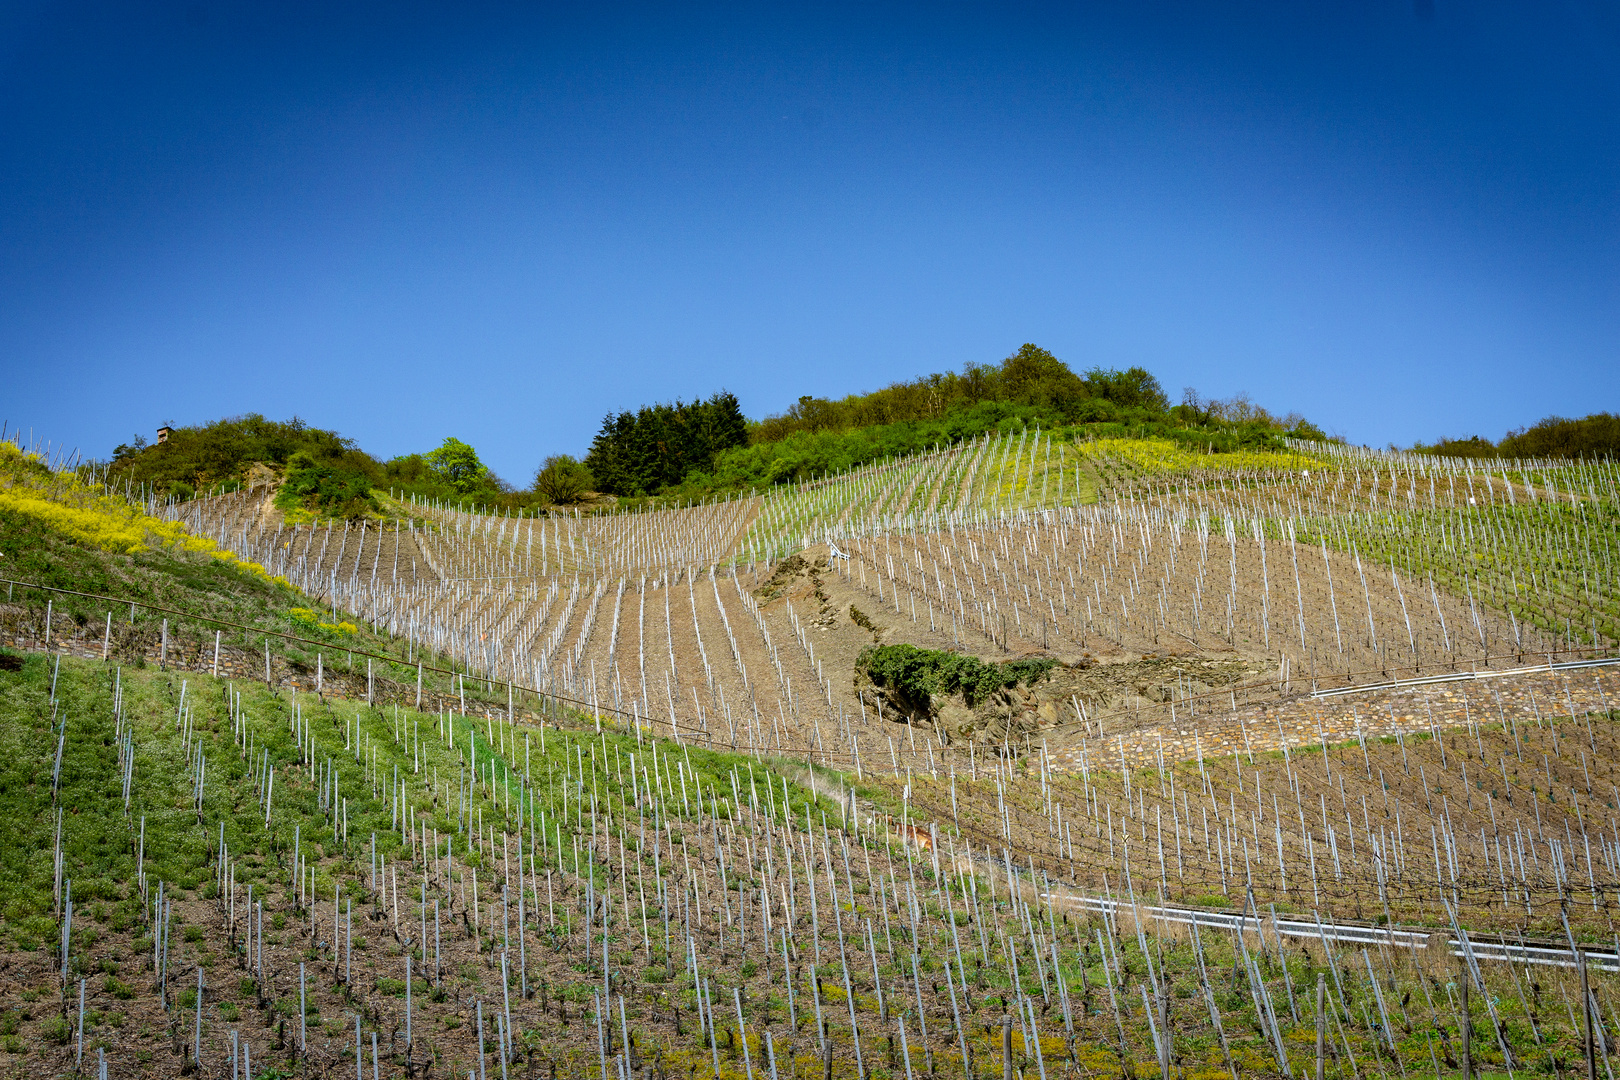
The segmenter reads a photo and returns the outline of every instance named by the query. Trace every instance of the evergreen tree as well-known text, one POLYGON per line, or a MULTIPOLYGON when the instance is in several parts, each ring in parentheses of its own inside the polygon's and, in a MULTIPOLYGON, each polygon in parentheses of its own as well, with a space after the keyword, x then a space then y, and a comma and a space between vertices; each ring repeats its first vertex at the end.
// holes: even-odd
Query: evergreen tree
POLYGON ((617 495, 651 494, 682 482, 689 474, 711 472, 717 455, 729 448, 746 445, 749 433, 736 396, 723 390, 704 400, 645 406, 633 413, 627 411, 606 416, 584 462, 601 491, 617 495))

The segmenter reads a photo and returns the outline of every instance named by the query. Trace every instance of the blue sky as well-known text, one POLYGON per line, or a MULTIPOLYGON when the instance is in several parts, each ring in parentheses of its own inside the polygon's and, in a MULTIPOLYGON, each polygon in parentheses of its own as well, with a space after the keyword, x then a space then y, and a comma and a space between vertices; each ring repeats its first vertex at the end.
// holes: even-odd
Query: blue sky
POLYGON ((1502 432, 1545 416, 1616 409, 1620 379, 1620 14, 1600 3, 1138 3, 1076 5, 451 5, 11 4, 0 16, 0 417, 93 456, 154 427, 252 411, 338 429, 384 457, 465 438, 508 480, 524 483, 545 454, 583 451, 606 412, 730 388, 752 417, 782 410, 803 392, 837 396, 969 362, 994 362, 1032 340, 1077 367, 1145 365, 1175 398, 1185 386, 1299 412, 1359 444, 1502 432))

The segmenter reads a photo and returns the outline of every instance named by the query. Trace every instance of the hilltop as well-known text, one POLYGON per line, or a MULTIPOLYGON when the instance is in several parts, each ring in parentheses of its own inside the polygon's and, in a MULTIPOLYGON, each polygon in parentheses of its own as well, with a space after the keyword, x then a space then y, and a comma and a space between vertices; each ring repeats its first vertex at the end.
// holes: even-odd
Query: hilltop
POLYGON ((998 364, 968 364, 961 373, 936 373, 836 401, 804 395, 787 412, 755 422, 744 422, 734 396, 722 392, 701 403, 648 406, 607 416, 585 460, 603 491, 624 497, 662 493, 677 497, 704 497, 801 481, 984 436, 1040 427, 1068 441, 1103 438, 1163 438, 1217 452, 1282 448, 1284 438, 1324 439, 1322 432, 1296 413, 1277 417, 1239 395, 1227 401, 1208 400, 1189 389, 1180 404, 1172 406, 1155 376, 1138 366, 1121 371, 1094 367, 1081 376, 1039 345, 1027 344, 998 364))
POLYGON ((193 426, 161 429, 159 441, 149 442, 141 435, 117 447, 99 474, 110 487, 125 486, 142 493, 179 500, 273 487, 280 511, 310 520, 336 518, 356 521, 380 516, 377 489, 424 498, 469 505, 530 506, 536 500, 522 497, 484 465, 470 445, 451 437, 434 450, 380 460, 336 432, 312 427, 297 418, 283 422, 271 421, 256 413, 193 426))
POLYGON ((1280 448, 1280 437, 1323 438, 1320 431, 1296 414, 1277 417, 1240 395, 1228 401, 1207 400, 1190 391, 1172 407, 1155 377, 1139 367, 1118 371, 1095 368, 1081 376, 1040 347, 1027 345, 997 365, 969 364, 962 373, 936 373, 836 401, 804 395, 785 413, 750 422, 731 393, 608 414, 582 463, 565 454, 545 458, 528 487, 521 490, 493 473, 464 441, 449 437, 436 449, 381 460, 335 431, 315 428, 296 418, 278 423, 255 413, 187 427, 165 427, 156 443, 139 435, 116 447, 103 475, 107 482, 178 500, 274 487, 279 510, 302 520, 383 518, 379 494, 464 506, 531 512, 556 504, 601 504, 592 495, 618 496, 604 505, 635 505, 649 495, 679 501, 770 487, 986 435, 1039 426, 1066 439, 1162 437, 1216 451, 1280 448))
MULTIPOLYGON (((544 458, 525 489, 505 481, 483 464, 473 446, 451 436, 435 449, 380 460, 337 432, 251 414, 190 427, 164 428, 160 443, 138 436, 117 447, 103 474, 110 483, 133 485, 143 492, 181 500, 266 487, 276 490, 278 511, 297 520, 386 518, 379 495, 504 512, 536 513, 557 506, 597 512, 730 496, 808 480, 971 441, 1036 429, 1069 443, 1116 439, 1158 439, 1216 454, 1283 450, 1290 442, 1335 442, 1299 413, 1275 414, 1241 394, 1219 401, 1188 388, 1174 405, 1154 376, 1144 368, 1075 370, 1046 350, 1027 343, 998 364, 967 364, 961 372, 938 372, 838 399, 803 395, 785 412, 750 421, 730 392, 608 413, 582 460, 560 453, 544 458)), ((1601 412, 1577 421, 1553 416, 1508 433, 1499 444, 1477 436, 1414 444, 1412 452, 1443 457, 1589 459, 1613 456, 1620 448, 1614 416, 1601 412)))

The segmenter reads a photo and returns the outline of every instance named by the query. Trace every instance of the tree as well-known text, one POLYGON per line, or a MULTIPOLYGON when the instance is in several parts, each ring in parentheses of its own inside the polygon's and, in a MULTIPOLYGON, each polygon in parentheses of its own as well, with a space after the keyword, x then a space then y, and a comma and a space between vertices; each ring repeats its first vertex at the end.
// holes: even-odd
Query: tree
POLYGON ((545 459, 534 477, 533 489, 551 503, 564 504, 576 502, 595 485, 590 469, 569 455, 555 455, 545 459))
POLYGON ((1123 409, 1141 409, 1154 414, 1164 414, 1169 406, 1169 401, 1157 379, 1149 372, 1137 365, 1122 371, 1097 367, 1086 372, 1085 383, 1092 394, 1112 402, 1123 409))
POLYGON ((490 488, 492 484, 490 471, 482 463, 473 447, 454 437, 447 437, 441 446, 425 455, 425 459, 430 468, 459 492, 467 494, 490 488))
POLYGON ((1026 343, 1016 352, 1004 360, 1000 369, 1001 392, 1005 399, 1022 404, 1054 407, 1064 414, 1069 414, 1090 395, 1085 384, 1061 361, 1048 351, 1031 343, 1026 343))
POLYGON ((1509 457, 1541 457, 1591 459, 1611 457, 1620 452, 1620 416, 1608 413, 1594 413, 1581 420, 1550 416, 1529 427, 1510 431, 1499 444, 1499 453, 1509 457))
POLYGON ((654 493, 666 487, 681 483, 689 474, 710 472, 718 455, 728 449, 748 444, 748 428, 735 395, 722 391, 705 400, 644 406, 634 413, 607 414, 583 464, 591 471, 599 490, 621 496, 654 493))

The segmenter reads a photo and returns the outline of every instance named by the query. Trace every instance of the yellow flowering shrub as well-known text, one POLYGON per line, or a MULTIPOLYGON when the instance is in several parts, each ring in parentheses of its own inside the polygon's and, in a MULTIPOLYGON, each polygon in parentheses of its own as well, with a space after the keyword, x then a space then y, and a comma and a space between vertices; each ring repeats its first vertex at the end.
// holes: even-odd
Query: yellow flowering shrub
POLYGON ((319 612, 306 608, 296 607, 289 610, 290 616, 296 621, 305 625, 323 630, 351 635, 359 632, 356 624, 346 621, 335 623, 321 622, 319 612))
POLYGON ((1289 452, 1241 450, 1229 453, 1205 454, 1167 439, 1100 439, 1073 444, 1074 451, 1089 457, 1107 457, 1124 462, 1146 473, 1199 472, 1255 470, 1295 470, 1321 465, 1321 456, 1289 452))
POLYGON ((124 499, 107 495, 88 485, 71 472, 52 472, 39 455, 25 452, 11 442, 0 442, 0 509, 27 516, 80 543, 108 551, 131 554, 144 549, 167 547, 210 556, 271 583, 291 586, 285 578, 271 575, 264 567, 219 547, 211 540, 191 534, 182 524, 151 517, 124 499))

